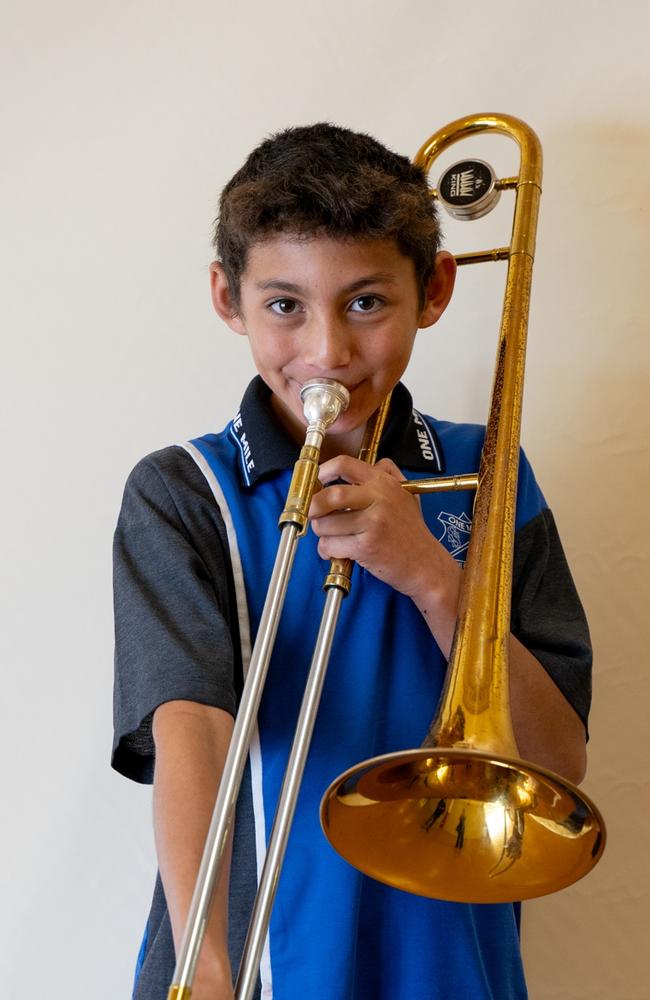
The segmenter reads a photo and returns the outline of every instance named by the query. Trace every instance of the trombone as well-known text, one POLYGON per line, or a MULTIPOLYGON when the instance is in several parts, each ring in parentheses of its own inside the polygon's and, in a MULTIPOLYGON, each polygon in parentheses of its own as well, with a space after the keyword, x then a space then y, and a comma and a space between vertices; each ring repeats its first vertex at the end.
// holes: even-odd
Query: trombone
POLYGON ((508 259, 508 269, 491 402, 479 471, 473 523, 454 639, 438 713, 420 749, 384 755, 350 769, 332 783, 323 800, 320 818, 327 837, 340 854, 360 870, 392 886, 439 899, 463 902, 510 902, 552 893, 577 881, 595 865, 604 850, 605 826, 598 809, 580 789, 547 769, 519 759, 509 708, 508 652, 516 495, 527 322, 542 168, 541 146, 534 132, 524 122, 506 115, 480 115, 458 120, 430 137, 414 160, 427 170, 442 150, 468 135, 488 130, 511 137, 520 146, 520 175, 500 181, 483 161, 464 161, 449 168, 441 178, 437 195, 458 218, 478 218, 492 208, 504 188, 517 190, 510 247, 464 255, 458 263, 508 259))
MULTIPOLYGON (((534 131, 512 116, 487 114, 461 118, 435 133, 422 147, 414 161, 428 171, 441 152, 460 139, 486 130, 511 137, 520 147, 519 175, 499 180, 490 166, 479 160, 464 160, 445 171, 434 194, 456 218, 477 219, 492 209, 504 189, 516 190, 511 245, 458 256, 458 264, 507 259, 508 270, 491 403, 479 473, 402 484, 412 493, 476 488, 474 520, 455 635, 440 710, 421 748, 366 761, 334 780, 323 800, 320 817, 326 835, 339 854, 362 871, 390 885, 427 896, 465 902, 515 901, 556 891, 584 876, 602 855, 605 837, 603 818, 588 797, 568 781, 518 757, 509 710, 507 649, 509 636, 516 493, 527 320, 541 179, 541 149, 534 131)), ((226 845, 298 538, 305 530, 310 501, 316 487, 319 452, 324 433, 346 405, 345 388, 328 381, 303 387, 307 433, 280 520, 279 548, 210 827, 168 1000, 189 1000, 196 965, 226 845)), ((236 1000, 251 1000, 342 599, 349 592, 352 564, 347 560, 333 560, 324 585, 326 601, 235 988, 236 1000)), ((359 458, 374 463, 389 405, 387 398, 367 426, 359 458)))

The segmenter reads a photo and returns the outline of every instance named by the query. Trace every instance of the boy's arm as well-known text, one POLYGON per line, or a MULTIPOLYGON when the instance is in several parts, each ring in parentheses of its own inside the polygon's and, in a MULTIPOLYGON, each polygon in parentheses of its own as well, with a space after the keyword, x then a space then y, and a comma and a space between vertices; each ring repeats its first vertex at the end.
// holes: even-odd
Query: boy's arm
MULTIPOLYGON (((154 781, 154 828, 159 867, 170 916, 175 947, 177 951, 180 945, 233 725, 232 717, 224 710, 188 701, 171 701, 158 706, 153 717, 153 733, 156 750, 154 781)), ((215 892, 212 914, 202 948, 192 992, 192 1000, 232 1000, 233 992, 227 945, 229 863, 227 863, 215 892)))
MULTIPOLYGON (((353 559, 380 579, 411 598, 425 618, 432 634, 445 657, 449 656, 456 620, 462 573, 460 566, 430 532, 421 516, 418 501, 400 487, 401 472, 391 461, 383 460, 372 468, 346 455, 326 462, 321 468, 321 481, 328 482, 341 478, 354 485, 334 485, 315 494, 310 511, 313 529, 320 538, 319 553, 323 558, 344 557, 353 559)), ((511 636, 510 690, 513 727, 521 757, 543 765, 577 783, 583 778, 586 764, 585 733, 582 721, 538 660, 515 637, 511 636)))

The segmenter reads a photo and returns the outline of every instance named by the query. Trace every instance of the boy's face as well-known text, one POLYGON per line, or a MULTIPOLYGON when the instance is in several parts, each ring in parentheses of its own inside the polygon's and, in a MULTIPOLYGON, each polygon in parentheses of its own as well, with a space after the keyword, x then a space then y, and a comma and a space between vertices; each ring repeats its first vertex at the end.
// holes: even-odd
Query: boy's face
POLYGON ((215 309, 234 331, 248 336, 257 370, 272 391, 274 409, 287 429, 300 442, 304 436, 305 421, 299 392, 306 381, 321 377, 339 380, 350 392, 350 405, 345 414, 341 415, 330 433, 336 452, 355 452, 367 420, 403 374, 410 357, 417 328, 431 325, 439 318, 451 295, 455 265, 450 255, 441 252, 425 305, 420 307, 413 262, 402 254, 391 240, 336 240, 325 237, 298 239, 280 235, 253 246, 241 281, 240 309, 234 313, 225 277, 218 263, 212 266, 212 290, 215 309))

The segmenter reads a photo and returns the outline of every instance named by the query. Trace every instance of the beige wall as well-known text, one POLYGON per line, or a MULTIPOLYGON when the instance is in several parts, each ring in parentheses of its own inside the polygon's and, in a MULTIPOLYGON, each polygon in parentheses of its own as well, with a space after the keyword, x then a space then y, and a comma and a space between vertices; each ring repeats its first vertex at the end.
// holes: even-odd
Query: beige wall
MULTIPOLYGON (((546 168, 531 327, 524 441, 557 519, 594 629, 596 683, 587 789, 601 805, 609 824, 610 843, 600 867, 579 886, 526 907, 523 934, 532 997, 547 1000, 639 1000, 647 995, 644 928, 648 921, 647 742, 648 496, 648 223, 650 140, 647 6, 636 0, 604 5, 585 2, 440 3, 428 0, 230 3, 209 0, 90 3, 77 0, 13 2, 3 15, 3 258, 2 262, 4 451, 2 596, 4 812, 0 978, 12 997, 124 998, 145 917, 153 868, 148 792, 108 772, 111 682, 110 539, 125 475, 142 453, 223 425, 252 369, 244 343, 219 325, 208 308, 206 271, 210 225, 219 188, 263 134, 282 126, 325 118, 369 131, 402 152, 413 153, 431 130, 461 114, 487 109, 516 113, 536 127, 544 144, 546 168)), ((496 268, 464 273, 454 306, 435 330, 421 335, 409 380, 419 405, 444 418, 483 418, 502 286, 496 268)), ((482 232, 479 223, 470 235, 447 228, 452 249, 482 232)), ((511 151, 494 155, 510 170, 511 151)))

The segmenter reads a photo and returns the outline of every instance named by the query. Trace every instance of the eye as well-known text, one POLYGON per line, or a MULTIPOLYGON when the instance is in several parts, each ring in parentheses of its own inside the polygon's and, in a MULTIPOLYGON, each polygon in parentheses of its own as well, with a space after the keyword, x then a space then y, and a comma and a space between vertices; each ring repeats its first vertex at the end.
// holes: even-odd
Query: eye
POLYGON ((299 304, 296 300, 289 298, 279 298, 269 303, 269 307, 275 314, 285 316, 293 315, 299 311, 299 304))
POLYGON ((383 300, 376 296, 377 295, 368 294, 360 296, 353 300, 350 306, 351 311, 355 312, 370 313, 375 311, 383 305, 383 300))

